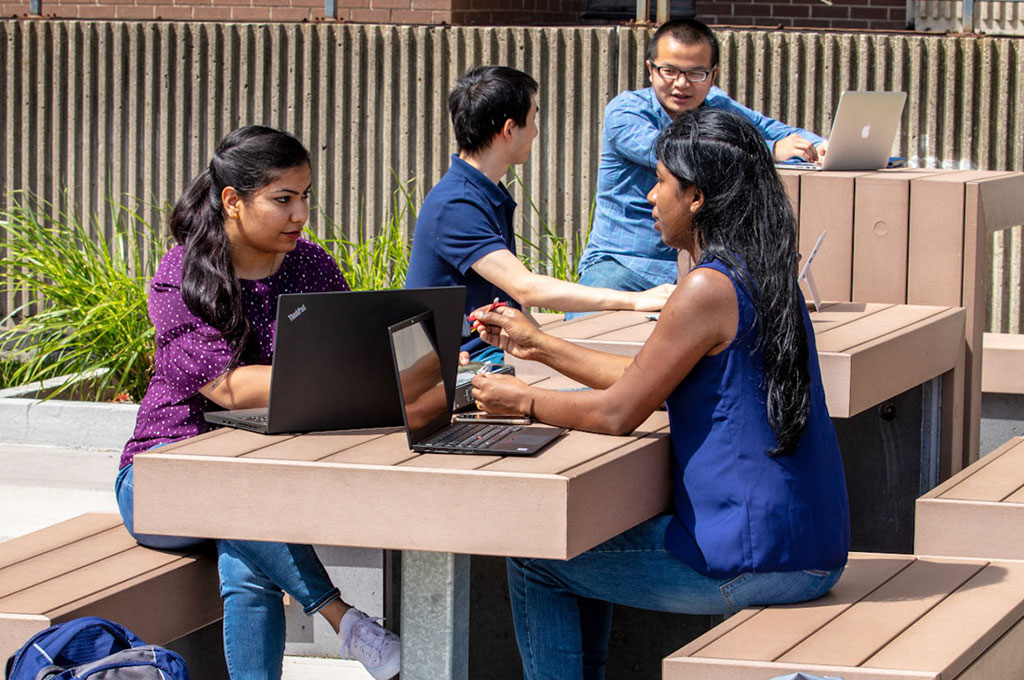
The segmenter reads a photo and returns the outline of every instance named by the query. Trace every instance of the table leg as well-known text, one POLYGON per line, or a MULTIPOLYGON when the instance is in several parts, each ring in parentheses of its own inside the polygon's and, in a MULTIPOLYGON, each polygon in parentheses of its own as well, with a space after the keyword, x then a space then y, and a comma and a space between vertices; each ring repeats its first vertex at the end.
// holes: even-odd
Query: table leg
POLYGON ((414 551, 403 551, 401 563, 401 600, 402 680, 468 680, 470 570, 470 556, 460 554, 414 551))

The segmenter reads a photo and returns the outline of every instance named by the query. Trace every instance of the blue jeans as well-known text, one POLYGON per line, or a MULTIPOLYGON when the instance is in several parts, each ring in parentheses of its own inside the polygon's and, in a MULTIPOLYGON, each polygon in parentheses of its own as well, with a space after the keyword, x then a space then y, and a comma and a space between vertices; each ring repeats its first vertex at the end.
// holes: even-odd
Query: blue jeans
MULTIPOLYGON (((267 542, 218 539, 216 543, 221 595, 224 601, 224 644, 227 667, 232 680, 281 680, 285 640, 285 619, 282 591, 287 591, 311 615, 340 596, 311 546, 267 542)), ((176 550, 193 549, 205 543, 206 539, 137 534, 134 530, 134 513, 133 464, 120 469, 115 484, 115 491, 120 512, 126 528, 141 545, 157 549, 176 550)))
POLYGON ((749 606, 800 602, 820 597, 830 590, 841 574, 843 569, 748 574, 722 579, 701 575, 664 548, 664 539, 670 516, 666 515, 649 520, 568 561, 512 558, 506 561, 515 633, 523 664, 525 680, 603 680, 613 603, 660 611, 696 614, 730 614, 749 606))
MULTIPOLYGON (((645 291, 658 285, 633 271, 612 258, 604 257, 582 270, 579 281, 581 285, 627 291, 645 291)), ((565 314, 565 319, 570 320, 593 312, 571 312, 565 314)))

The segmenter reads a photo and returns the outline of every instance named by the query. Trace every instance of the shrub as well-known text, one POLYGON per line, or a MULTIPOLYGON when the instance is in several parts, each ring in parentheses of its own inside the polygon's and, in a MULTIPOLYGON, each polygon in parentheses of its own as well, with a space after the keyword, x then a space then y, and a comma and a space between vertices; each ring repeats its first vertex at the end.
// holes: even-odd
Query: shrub
POLYGON ((0 343, 10 360, 6 378, 12 384, 34 382, 53 377, 108 369, 94 383, 96 396, 126 394, 136 401, 143 395, 151 375, 155 334, 147 316, 147 286, 165 242, 136 211, 109 199, 109 229, 104 229, 97 215, 88 222, 24 191, 10 194, 10 207, 0 212, 4 228, 6 253, 0 264, 5 276, 3 292, 12 292, 20 302, 1 322, 7 327, 0 331, 0 343))

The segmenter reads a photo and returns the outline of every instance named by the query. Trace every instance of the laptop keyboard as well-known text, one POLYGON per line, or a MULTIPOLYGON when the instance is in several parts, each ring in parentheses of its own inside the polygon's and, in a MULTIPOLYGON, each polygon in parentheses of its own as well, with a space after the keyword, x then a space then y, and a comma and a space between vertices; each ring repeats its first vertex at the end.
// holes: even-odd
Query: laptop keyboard
POLYGON ((473 449, 487 447, 511 433, 522 429, 522 426, 493 424, 485 425, 464 423, 455 426, 424 442, 424 443, 432 446, 473 449))

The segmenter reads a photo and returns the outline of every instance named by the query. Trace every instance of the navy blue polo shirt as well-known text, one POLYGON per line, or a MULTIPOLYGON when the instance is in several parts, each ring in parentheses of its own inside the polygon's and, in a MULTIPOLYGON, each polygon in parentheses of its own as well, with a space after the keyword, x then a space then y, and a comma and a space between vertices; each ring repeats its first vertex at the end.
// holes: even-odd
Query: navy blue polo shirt
MULTIPOLYGON (((467 287, 466 313, 491 302, 496 298, 519 307, 508 294, 472 270, 472 265, 488 253, 503 249, 516 253, 512 221, 516 203, 503 184, 497 184, 453 153, 449 170, 427 195, 418 214, 406 283, 406 287, 424 287, 462 285, 467 287)), ((490 348, 475 333, 463 339, 462 350, 470 352, 472 358, 490 348)))

